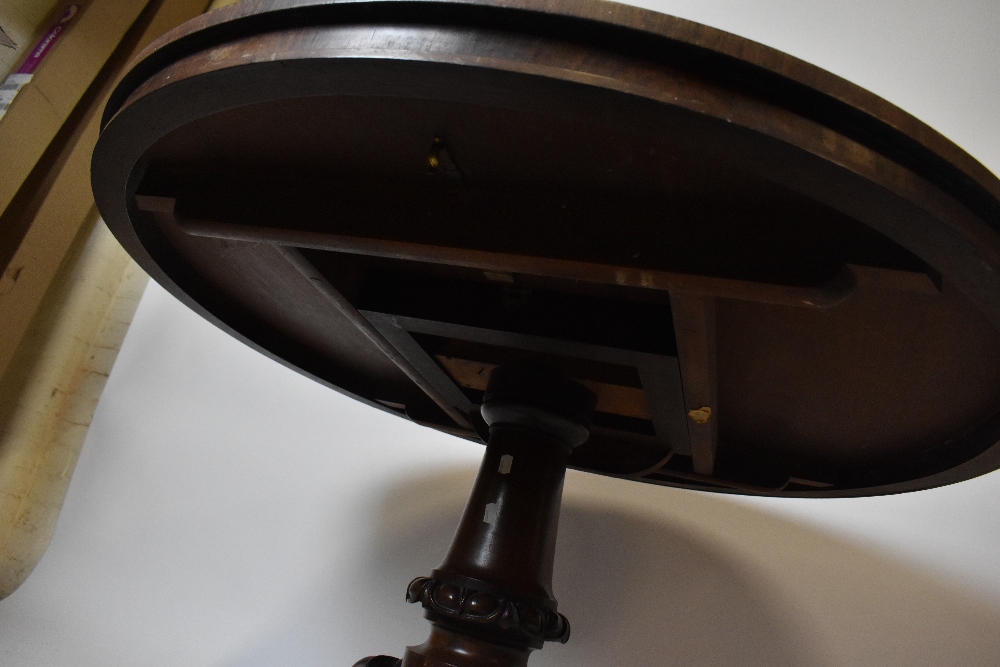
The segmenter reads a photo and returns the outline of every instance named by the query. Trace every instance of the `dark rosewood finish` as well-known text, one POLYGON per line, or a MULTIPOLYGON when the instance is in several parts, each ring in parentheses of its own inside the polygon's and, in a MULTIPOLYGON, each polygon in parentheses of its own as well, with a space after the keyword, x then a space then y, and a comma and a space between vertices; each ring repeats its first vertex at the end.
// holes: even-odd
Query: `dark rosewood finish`
MULTIPOLYGON (((798 497, 842 497, 914 491, 968 479, 1000 467, 1000 180, 942 136, 890 104, 824 71, 745 39, 657 13, 598 0, 245 0, 168 33, 139 56, 109 101, 93 162, 94 197, 112 232, 150 275, 208 319, 279 362, 368 404, 438 430, 488 444, 484 464, 451 552, 438 571, 413 581, 406 597, 424 608, 433 628, 428 642, 407 652, 403 665, 523 665, 530 650, 570 632, 549 591, 562 475, 566 467, 642 482, 719 492, 798 497), (516 400, 497 398, 504 376, 520 368, 544 368, 571 383, 530 395, 541 379, 517 382, 516 400), (593 416, 571 408, 580 387, 593 394, 593 416)), ((397 659, 376 655, 362 664, 392 667, 397 659)))
POLYGON ((553 372, 531 368, 501 367, 492 372, 481 410, 490 430, 484 459, 452 545, 442 565, 429 577, 418 577, 408 586, 407 602, 422 604, 433 628, 426 643, 407 649, 402 667, 472 667, 482 665, 524 667, 531 649, 541 648, 544 641, 567 642, 570 634, 569 621, 557 611, 551 587, 559 511, 568 454, 590 436, 587 429, 597 399, 593 393, 553 372))
POLYGON ((568 456, 569 467, 647 482, 722 492, 819 497, 893 493, 959 481, 1000 467, 1000 182, 944 138, 896 108, 833 75, 744 39, 644 10, 597 1, 445 0, 327 2, 247 0, 170 32, 139 57, 108 106, 94 161, 95 196, 109 227, 150 274, 201 313, 256 348, 319 381, 425 425, 474 440, 487 435, 478 407, 491 369, 527 361, 558 369, 599 395, 591 439, 568 456))

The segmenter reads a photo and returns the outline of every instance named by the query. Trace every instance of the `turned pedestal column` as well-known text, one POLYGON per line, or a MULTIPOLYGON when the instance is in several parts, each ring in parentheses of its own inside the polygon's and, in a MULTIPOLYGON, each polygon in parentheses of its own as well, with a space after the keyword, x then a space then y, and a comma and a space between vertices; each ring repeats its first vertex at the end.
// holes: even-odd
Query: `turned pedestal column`
MULTIPOLYGON (((417 577, 407 588, 407 602, 420 603, 433 627, 425 643, 407 648, 401 667, 524 667, 531 650, 541 648, 545 641, 567 642, 571 624, 557 609, 551 582, 561 496, 568 454, 587 439, 589 421, 596 397, 581 385, 550 372, 524 368, 501 368, 493 371, 482 406, 482 415, 490 429, 486 453, 458 530, 445 561, 427 577, 417 577)), ((360 662, 371 667, 399 664, 392 658, 379 657, 360 662)))

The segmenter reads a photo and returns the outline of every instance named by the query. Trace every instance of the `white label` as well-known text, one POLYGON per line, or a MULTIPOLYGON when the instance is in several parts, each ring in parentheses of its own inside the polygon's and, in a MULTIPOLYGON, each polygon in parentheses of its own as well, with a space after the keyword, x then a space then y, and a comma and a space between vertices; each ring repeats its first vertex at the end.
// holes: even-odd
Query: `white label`
POLYGON ((33 74, 16 73, 8 75, 0 86, 0 119, 4 116, 7 110, 10 106, 14 98, 23 86, 31 80, 33 74))
POLYGON ((498 503, 488 503, 485 508, 484 522, 488 524, 493 525, 496 521, 498 517, 498 503))

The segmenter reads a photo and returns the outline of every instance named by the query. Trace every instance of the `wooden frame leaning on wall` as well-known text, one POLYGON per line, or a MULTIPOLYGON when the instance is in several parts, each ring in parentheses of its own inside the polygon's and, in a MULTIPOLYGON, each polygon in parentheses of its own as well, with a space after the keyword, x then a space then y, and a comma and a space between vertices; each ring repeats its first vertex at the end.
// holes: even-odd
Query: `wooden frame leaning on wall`
MULTIPOLYGON (((147 279, 100 222, 90 188, 90 160, 99 130, 100 110, 130 59, 160 34, 209 9, 229 3, 204 0, 81 0, 73 23, 17 95, 0 124, 0 280, 0 450, 0 599, 9 595, 27 578, 48 546, 90 421, 147 279)), ((63 12, 65 3, 56 3, 54 12, 63 12)))

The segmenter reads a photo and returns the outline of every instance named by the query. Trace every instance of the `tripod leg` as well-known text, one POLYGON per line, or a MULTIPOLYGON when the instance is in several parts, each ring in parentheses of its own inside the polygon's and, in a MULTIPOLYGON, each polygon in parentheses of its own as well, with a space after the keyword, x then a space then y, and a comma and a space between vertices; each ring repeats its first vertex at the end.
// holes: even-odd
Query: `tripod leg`
POLYGON ((354 664, 353 667, 400 667, 401 661, 394 657, 380 655, 365 658, 354 664))

